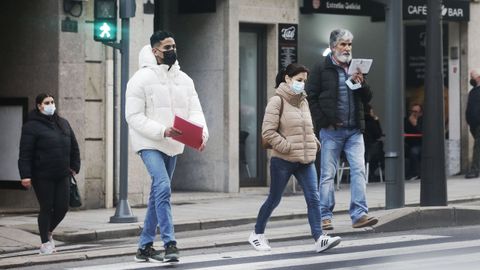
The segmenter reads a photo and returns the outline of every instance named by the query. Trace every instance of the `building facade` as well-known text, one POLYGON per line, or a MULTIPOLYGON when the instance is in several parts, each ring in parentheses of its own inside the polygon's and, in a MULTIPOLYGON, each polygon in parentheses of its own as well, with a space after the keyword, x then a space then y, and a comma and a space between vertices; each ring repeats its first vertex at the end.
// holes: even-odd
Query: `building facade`
MULTIPOLYGON (((374 58, 374 66, 369 77, 375 96, 372 103, 381 117, 385 106, 384 87, 385 26, 383 21, 372 21, 371 16, 346 14, 331 14, 304 12, 305 1, 291 0, 209 0, 199 6, 190 1, 150 0, 137 0, 136 16, 130 20, 130 46, 129 69, 130 77, 138 68, 138 51, 149 42, 149 37, 157 28, 174 32, 180 66, 194 80, 211 134, 206 150, 200 153, 189 149, 179 158, 172 188, 179 191, 239 192, 242 187, 264 187, 269 185, 267 155, 260 145, 260 129, 267 98, 273 95, 275 75, 283 62, 295 59, 311 68, 328 44, 328 34, 333 28, 343 27, 351 29, 355 36, 354 57, 374 58), (296 30, 296 43, 282 44, 282 33, 292 34, 296 30)), ((0 182, 19 180, 15 175, 18 141, 18 130, 24 111, 33 109, 35 96, 41 92, 49 92, 55 96, 59 113, 71 122, 81 149, 82 168, 78 178, 85 208, 113 207, 118 197, 119 123, 120 67, 120 55, 118 51, 93 40, 94 1, 54 0, 30 1, 6 1, 0 12, 1 27, 5 42, 0 43, 0 58, 3 63, 0 74, 0 119, 4 125, 13 125, 12 135, 0 137, 0 145, 12 150, 2 156, 0 182)), ((479 63, 477 19, 476 14, 480 14, 480 3, 470 2, 470 21, 447 22, 448 34, 448 96, 449 132, 448 145, 450 174, 459 173, 466 168, 472 143, 463 117, 468 91, 468 70, 479 63), (449 47, 456 47, 458 57, 451 57, 455 50, 449 47)), ((150 179, 139 157, 129 150, 128 163, 128 197, 131 205, 144 205, 148 199, 150 179)), ((0 188, 0 210, 37 208, 34 192, 7 188, 0 188)), ((406 26, 422 25, 422 21, 406 22, 406 26)))

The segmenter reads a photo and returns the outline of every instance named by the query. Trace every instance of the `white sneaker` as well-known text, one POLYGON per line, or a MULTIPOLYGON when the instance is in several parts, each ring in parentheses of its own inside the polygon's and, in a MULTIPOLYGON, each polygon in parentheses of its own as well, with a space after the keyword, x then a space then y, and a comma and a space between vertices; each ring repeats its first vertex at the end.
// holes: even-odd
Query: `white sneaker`
POLYGON ((48 238, 50 243, 51 243, 52 246, 55 251, 55 241, 54 243, 53 235, 51 234, 49 234, 48 238))
POLYGON ((47 242, 42 244, 39 251, 39 254, 43 255, 44 254, 51 254, 55 252, 55 248, 54 247, 50 241, 47 242))
POLYGON ((270 247, 267 239, 266 239, 264 234, 255 234, 255 232, 252 232, 249 237, 249 243, 258 251, 270 251, 271 249, 271 247, 270 247))
POLYGON ((325 251, 334 247, 337 245, 341 242, 341 238, 337 236, 338 237, 331 237, 325 234, 324 234, 320 236, 320 237, 315 243, 315 248, 317 253, 319 253, 325 251))

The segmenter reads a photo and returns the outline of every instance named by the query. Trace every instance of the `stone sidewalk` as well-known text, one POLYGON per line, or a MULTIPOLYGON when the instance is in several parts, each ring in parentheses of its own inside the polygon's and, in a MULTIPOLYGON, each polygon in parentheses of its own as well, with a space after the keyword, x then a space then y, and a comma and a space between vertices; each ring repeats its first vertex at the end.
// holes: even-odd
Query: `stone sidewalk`
MULTIPOLYGON (((334 233, 340 235, 370 232, 382 232, 413 229, 435 226, 448 226, 480 224, 480 206, 462 206, 463 203, 472 205, 472 201, 480 201, 480 178, 468 179, 459 176, 448 178, 448 202, 456 206, 417 208, 420 197, 420 181, 406 181, 405 186, 405 203, 408 208, 385 210, 385 183, 371 183, 367 185, 367 199, 371 213, 380 217, 380 223, 373 228, 361 229, 352 229, 348 215, 348 208, 350 195, 348 185, 342 185, 342 189, 336 192, 335 224, 336 228, 334 233)), ((203 230, 248 224, 253 227, 259 208, 265 199, 268 189, 263 188, 244 189, 239 193, 208 193, 194 192, 190 193, 176 192, 172 194, 172 205, 176 232, 203 230)), ((115 224, 109 223, 110 217, 115 214, 115 209, 105 209, 70 211, 57 229, 54 234, 58 247, 64 243, 71 245, 93 240, 112 239, 138 235, 141 229, 146 208, 133 208, 132 213, 139 218, 137 223, 115 224)), ((40 246, 35 214, 20 214, 18 215, 5 215, 0 218, 0 267, 28 264, 22 256, 12 255, 24 252, 31 255, 40 246)), ((272 220, 285 220, 306 217, 306 205, 302 194, 287 194, 273 214, 272 220)), ((244 234, 228 233, 212 241, 210 236, 203 238, 181 239, 183 249, 214 245, 225 245, 246 242, 244 234)), ((269 234, 272 241, 309 237, 308 225, 304 230, 293 233, 281 228, 272 230, 269 234)), ((76 254, 54 255, 65 260, 78 259, 76 254)), ((129 246, 123 252, 128 255, 136 250, 129 246)), ((89 254, 89 258, 99 256, 99 254, 89 254)), ((116 250, 114 254, 121 255, 122 251, 116 250)), ((33 256, 42 261, 41 256, 33 256)))

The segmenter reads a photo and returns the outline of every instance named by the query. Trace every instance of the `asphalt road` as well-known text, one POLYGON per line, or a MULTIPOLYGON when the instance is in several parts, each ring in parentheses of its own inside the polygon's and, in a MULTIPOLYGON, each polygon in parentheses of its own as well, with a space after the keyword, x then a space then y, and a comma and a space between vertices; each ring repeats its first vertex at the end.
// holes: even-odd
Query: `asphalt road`
POLYGON ((77 269, 81 270, 106 269, 180 269, 223 269, 227 270, 244 269, 356 269, 369 269, 408 270, 412 269, 433 270, 442 270, 447 269, 464 270, 479 269, 480 261, 480 226, 441 228, 380 234, 364 234, 348 237, 344 237, 342 243, 337 247, 324 253, 318 254, 313 251, 313 244, 311 240, 302 240, 271 243, 273 250, 268 253, 255 252, 248 244, 238 246, 215 248, 202 250, 182 251, 181 263, 174 265, 158 263, 135 263, 132 256, 110 258, 26 267, 20 269, 77 269))

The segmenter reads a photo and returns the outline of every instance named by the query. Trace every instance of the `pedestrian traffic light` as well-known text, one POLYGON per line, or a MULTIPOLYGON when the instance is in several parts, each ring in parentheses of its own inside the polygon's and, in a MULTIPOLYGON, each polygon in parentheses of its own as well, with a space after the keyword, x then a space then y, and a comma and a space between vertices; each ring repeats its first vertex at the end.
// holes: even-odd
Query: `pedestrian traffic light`
POLYGON ((95 0, 94 5, 94 40, 97 41, 107 42, 110 41, 116 41, 117 27, 117 9, 116 0, 95 0))

